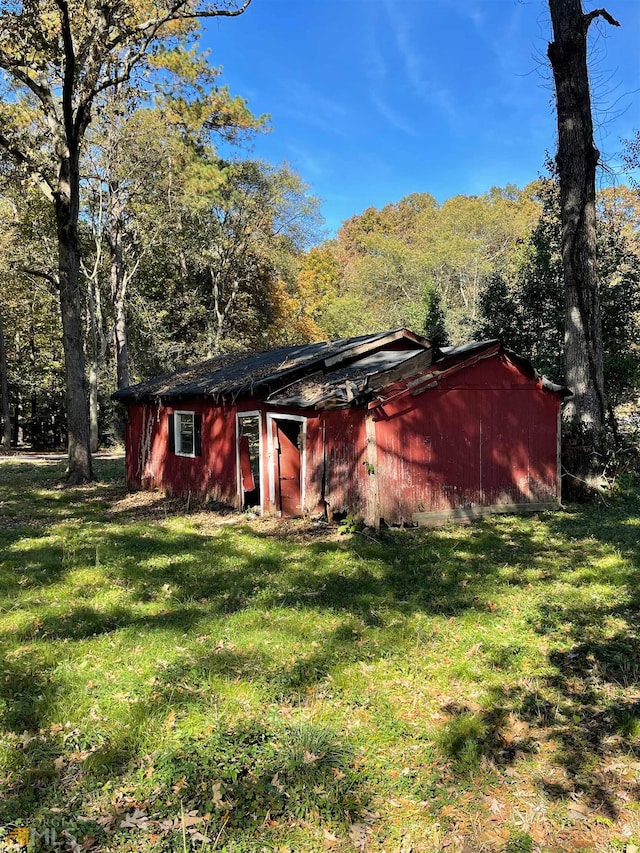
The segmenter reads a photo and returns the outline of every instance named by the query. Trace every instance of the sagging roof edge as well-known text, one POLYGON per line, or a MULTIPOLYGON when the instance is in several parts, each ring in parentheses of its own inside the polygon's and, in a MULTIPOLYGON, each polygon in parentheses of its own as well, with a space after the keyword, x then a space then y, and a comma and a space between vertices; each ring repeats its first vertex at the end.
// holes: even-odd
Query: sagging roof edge
MULTIPOLYGON (((135 388, 171 378, 174 374, 167 373, 114 393, 111 398, 121 403, 136 402, 166 402, 184 399, 212 399, 221 404, 252 395, 266 387, 268 395, 277 393, 272 385, 285 381, 281 390, 317 371, 318 366, 337 367, 350 359, 403 338, 419 344, 426 349, 432 347, 428 340, 405 329, 396 329, 389 332, 349 339, 353 344, 333 353, 319 353, 308 361, 275 372, 253 382, 247 376, 237 385, 216 393, 205 390, 197 393, 163 392, 146 393, 142 387, 137 394, 135 388)), ((501 352, 531 379, 540 380, 542 390, 559 395, 564 402, 573 395, 567 387, 553 382, 539 373, 528 359, 505 347, 499 338, 453 347, 433 347, 434 354, 433 367, 439 365, 447 371, 462 369, 480 360, 501 352)), ((265 399, 265 404, 312 409, 313 405, 302 406, 291 401, 277 402, 265 399)), ((428 372, 424 379, 426 384, 432 379, 437 382, 439 370, 428 372)), ((380 406, 382 394, 368 404, 380 406)), ((411 388, 409 393, 419 393, 418 388, 411 388)), ((410 374, 399 381, 407 381, 411 378, 410 374)), ((354 401, 357 406, 366 401, 354 401)), ((398 394, 407 393, 401 389, 398 394)))
POLYGON ((566 386, 554 382, 538 372, 531 362, 526 358, 503 346, 503 351, 511 361, 523 368, 531 378, 540 379, 543 390, 557 394, 562 398, 563 402, 569 399, 573 396, 573 392, 566 386))
POLYGON ((250 371, 224 388, 224 377, 219 377, 217 382, 196 391, 188 390, 194 383, 187 380, 174 388, 153 390, 160 383, 168 383, 174 375, 177 381, 186 374, 217 359, 210 359, 150 378, 115 392, 110 398, 118 402, 148 402, 161 400, 200 399, 213 399, 217 402, 232 401, 243 396, 252 396, 256 390, 267 388, 271 393, 274 389, 270 387, 285 381, 290 384, 321 366, 332 367, 402 339, 418 344, 425 350, 433 347, 430 341, 404 328, 399 328, 345 339, 284 347, 252 354, 245 354, 212 370, 212 375, 231 369, 237 364, 281 353, 285 365, 287 357, 293 357, 297 362, 281 369, 274 367, 273 371, 264 376, 253 379, 250 371), (306 358, 299 359, 298 350, 313 349, 319 347, 323 348, 306 358))

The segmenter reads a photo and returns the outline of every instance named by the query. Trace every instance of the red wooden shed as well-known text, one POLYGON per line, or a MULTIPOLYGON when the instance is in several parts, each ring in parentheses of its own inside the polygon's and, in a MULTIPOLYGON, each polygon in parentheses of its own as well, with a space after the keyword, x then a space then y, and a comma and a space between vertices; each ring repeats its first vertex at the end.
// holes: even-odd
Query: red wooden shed
POLYGON ((437 523, 448 518, 472 517, 490 511, 534 510, 558 507, 560 498, 559 453, 561 403, 570 392, 538 375, 530 363, 493 340, 441 349, 404 328, 342 340, 289 347, 252 355, 222 356, 118 391, 113 397, 127 407, 126 469, 129 488, 158 488, 174 494, 197 495, 242 508, 254 506, 264 513, 287 515, 351 513, 363 517, 368 524, 437 523))

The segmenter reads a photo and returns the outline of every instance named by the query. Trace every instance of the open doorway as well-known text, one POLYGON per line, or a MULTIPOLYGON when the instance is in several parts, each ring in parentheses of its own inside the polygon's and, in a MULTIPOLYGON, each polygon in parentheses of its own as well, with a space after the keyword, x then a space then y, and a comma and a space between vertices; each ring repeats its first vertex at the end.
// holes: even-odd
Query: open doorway
POLYGON ((272 469, 273 499, 276 507, 282 516, 293 517, 302 515, 304 471, 304 455, 305 419, 297 416, 278 416, 270 415, 270 436, 274 452, 272 469))
POLYGON ((261 468, 261 419, 259 413, 252 412, 244 414, 239 413, 237 417, 238 430, 237 428, 238 446, 237 450, 239 477, 239 492, 241 500, 242 509, 261 506, 260 472, 261 468))

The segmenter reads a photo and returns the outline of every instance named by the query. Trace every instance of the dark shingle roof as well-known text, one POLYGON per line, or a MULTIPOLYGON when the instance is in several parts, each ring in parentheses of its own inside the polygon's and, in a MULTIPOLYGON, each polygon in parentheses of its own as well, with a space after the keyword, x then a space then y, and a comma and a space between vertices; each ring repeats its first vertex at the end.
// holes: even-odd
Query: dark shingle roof
MULTIPOLYGON (((409 382, 409 387, 417 386, 421 377, 437 380, 443 373, 462 368, 465 364, 487 357, 501 349, 501 342, 497 339, 469 343, 461 346, 433 348, 429 341, 403 328, 345 339, 285 347, 261 353, 224 355, 118 390, 112 398, 123 402, 153 400, 175 401, 185 398, 210 398, 217 402, 255 396, 272 405, 323 409, 342 408, 381 397, 381 390, 398 382, 409 382)), ((529 361, 507 350, 502 350, 532 378, 539 376, 529 361)), ((570 397, 568 390, 541 377, 543 388, 570 397)))
POLYGON ((285 347, 261 353, 224 355, 159 376, 117 391, 112 399, 123 401, 158 399, 176 399, 188 397, 234 398, 270 393, 314 372, 328 362, 327 367, 397 340, 404 340, 414 351, 431 347, 429 342, 403 329, 397 329, 340 340, 285 347))

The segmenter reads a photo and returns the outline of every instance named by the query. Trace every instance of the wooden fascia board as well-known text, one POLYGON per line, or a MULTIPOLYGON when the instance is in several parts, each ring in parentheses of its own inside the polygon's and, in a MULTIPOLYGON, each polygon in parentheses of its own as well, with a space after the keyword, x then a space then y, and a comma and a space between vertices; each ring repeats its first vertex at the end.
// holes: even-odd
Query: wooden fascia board
POLYGON ((399 329, 383 337, 379 338, 374 341, 367 341, 353 347, 347 348, 339 352, 324 359, 324 364, 326 368, 333 367, 341 363, 377 350, 390 343, 404 338, 420 344, 424 347, 425 340, 404 329, 399 329))
POLYGON ((380 396, 368 404, 368 410, 377 408, 408 394, 414 396, 425 391, 429 387, 434 387, 442 380, 462 370, 497 354, 500 350, 501 345, 496 343, 486 350, 475 354, 440 372, 437 368, 427 374, 407 382, 405 387, 387 396, 380 396))
POLYGON ((374 391, 380 388, 388 387, 404 378, 404 377, 414 375, 416 371, 426 369, 432 365, 433 355, 433 349, 432 348, 422 351, 417 351, 415 355, 405 361, 401 364, 382 373, 372 375, 369 379, 368 390, 374 391))

